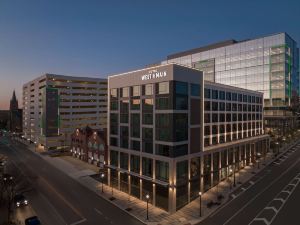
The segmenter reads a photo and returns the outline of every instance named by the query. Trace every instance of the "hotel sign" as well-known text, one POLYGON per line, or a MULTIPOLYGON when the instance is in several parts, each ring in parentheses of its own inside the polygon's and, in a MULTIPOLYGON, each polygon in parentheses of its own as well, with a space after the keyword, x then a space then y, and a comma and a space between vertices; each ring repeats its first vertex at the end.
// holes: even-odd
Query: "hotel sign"
POLYGON ((148 70, 148 74, 142 75, 141 78, 143 80, 148 80, 160 78, 165 77, 167 76, 167 72, 165 71, 150 70, 149 72, 148 70))

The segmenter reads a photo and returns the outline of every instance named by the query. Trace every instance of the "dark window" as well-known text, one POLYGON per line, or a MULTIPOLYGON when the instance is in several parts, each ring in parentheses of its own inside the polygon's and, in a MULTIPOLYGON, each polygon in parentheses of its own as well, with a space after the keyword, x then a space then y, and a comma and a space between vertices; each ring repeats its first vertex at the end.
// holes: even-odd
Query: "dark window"
POLYGON ((219 110, 221 111, 225 111, 225 103, 223 102, 219 102, 219 110))
POLYGON ((226 92, 226 99, 227 101, 231 101, 231 92, 226 92))
POLYGON ((131 155, 130 160, 131 171, 136 173, 140 173, 140 157, 135 155, 131 155))
POLYGON ((206 88, 204 90, 204 97, 210 99, 211 95, 210 94, 211 90, 206 88))
POLYGON ((140 114, 138 114, 134 113, 136 114, 131 114, 131 137, 134 137, 139 138, 140 136, 140 114))
POLYGON ((218 99, 218 90, 212 90, 212 99, 218 99))
POLYGON ((120 152, 120 168, 127 170, 128 170, 128 154, 126 153, 120 152))
POLYGON ((204 118, 204 122, 206 123, 210 123, 210 114, 209 113, 205 113, 204 118))
POLYGON ((212 115, 212 122, 214 123, 218 122, 218 114, 214 113, 212 115))
POLYGON ((143 113, 143 124, 149 124, 149 125, 153 124, 153 114, 151 113, 143 113))
POLYGON ((191 84, 191 96, 200 96, 200 85, 198 84, 191 84))
POLYGON ((218 111, 218 102, 212 102, 212 111, 218 111))
POLYGON ((170 97, 168 96, 166 97, 156 97, 156 109, 163 110, 167 109, 171 109, 171 104, 170 97))
POLYGON ((226 111, 231 111, 231 103, 226 103, 226 111))
POLYGON ((204 135, 210 135, 210 126, 205 126, 204 131, 204 135))
POLYGON ((212 128, 212 133, 213 135, 218 134, 218 126, 217 125, 213 125, 212 128))
POLYGON ((131 141, 132 149, 132 150, 139 151, 140 151, 140 141, 133 140, 131 141))
POLYGON ((206 111, 210 111, 211 109, 210 110, 211 106, 210 101, 205 101, 204 103, 204 107, 206 111))
POLYGON ((188 84, 186 82, 182 82, 176 81, 175 84, 175 93, 177 94, 184 95, 188 95, 188 84))
POLYGON ((232 101, 237 101, 237 93, 232 93, 232 101))
POLYGON ((225 100, 225 92, 223 91, 219 91, 219 99, 221 100, 225 100))
POLYGON ((164 181, 169 182, 169 166, 168 162, 164 162, 162 161, 156 160, 155 165, 156 163, 156 169, 155 171, 156 175, 156 179, 164 181))
POLYGON ((153 163, 152 159, 147 158, 143 157, 142 160, 142 174, 144 175, 152 178, 153 164, 153 163))
POLYGON ((223 113, 219 114, 219 122, 225 122, 225 115, 226 114, 223 113))
POLYGON ((231 122, 231 115, 232 114, 228 113, 226 115, 226 122, 231 122))

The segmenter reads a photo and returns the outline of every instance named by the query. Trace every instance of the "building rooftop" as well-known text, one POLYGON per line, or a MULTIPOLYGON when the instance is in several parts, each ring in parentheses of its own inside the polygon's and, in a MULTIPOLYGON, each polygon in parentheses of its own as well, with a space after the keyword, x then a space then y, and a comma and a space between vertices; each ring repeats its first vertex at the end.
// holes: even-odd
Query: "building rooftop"
MULTIPOLYGON (((168 60, 185 56, 193 54, 210 50, 227 46, 243 42, 257 39, 265 37, 273 36, 275 35, 284 33, 284 32, 280 32, 278 33, 272 34, 261 37, 259 37, 248 39, 238 41, 233 39, 231 39, 215 43, 207 45, 200 47, 195 48, 172 54, 171 54, 167 56, 167 60, 168 60)), ((287 36, 288 34, 285 33, 287 36)))

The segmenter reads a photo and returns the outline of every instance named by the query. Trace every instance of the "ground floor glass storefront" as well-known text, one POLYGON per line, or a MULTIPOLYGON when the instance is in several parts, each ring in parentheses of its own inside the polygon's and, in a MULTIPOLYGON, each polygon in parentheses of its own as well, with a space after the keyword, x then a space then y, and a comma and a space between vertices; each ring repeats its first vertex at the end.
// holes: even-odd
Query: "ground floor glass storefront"
MULTIPOLYGON (((217 185, 223 180, 227 179, 235 173, 247 166, 255 164, 259 161, 263 161, 269 148, 269 139, 266 138, 258 141, 246 142, 228 146, 227 148, 217 148, 208 152, 203 152, 201 156, 197 157, 193 157, 179 161, 175 160, 173 165, 170 161, 167 163, 155 160, 156 169, 155 174, 161 174, 156 180, 144 175, 144 171, 139 174, 134 172, 130 172, 118 167, 108 167, 109 186, 116 188, 134 197, 147 202, 146 195, 150 195, 149 202, 155 206, 170 212, 175 212, 193 200, 199 197, 199 191, 204 192, 217 185), (174 172, 169 169, 166 171, 160 168, 163 163, 173 168, 174 172), (169 177, 170 182, 167 182, 167 177, 169 177)), ((148 171, 150 175, 153 171, 148 171)), ((141 160, 143 163, 147 160, 141 160)))

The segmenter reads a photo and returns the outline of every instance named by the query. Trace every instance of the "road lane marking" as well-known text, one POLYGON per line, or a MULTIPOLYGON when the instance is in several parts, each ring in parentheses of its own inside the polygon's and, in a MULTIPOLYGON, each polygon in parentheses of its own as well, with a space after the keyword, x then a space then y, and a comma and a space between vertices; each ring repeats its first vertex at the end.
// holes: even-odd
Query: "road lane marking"
POLYGON ((76 222, 69 224, 72 225, 76 225, 84 222, 87 221, 84 217, 83 219, 76 222))
POLYGON ((95 208, 94 209, 95 211, 102 216, 103 214, 101 211, 95 208))
POLYGON ((269 221, 268 223, 267 219, 263 218, 255 218, 256 219, 251 222, 251 223, 255 221, 262 221, 267 225, 269 225, 269 221))
POLYGON ((237 215, 242 211, 250 204, 256 199, 264 192, 269 188, 282 177, 290 170, 296 165, 299 163, 300 159, 299 159, 295 162, 286 170, 278 177, 274 180, 266 187, 253 198, 249 201, 242 207, 233 215, 227 220, 222 224, 225 225, 229 223, 229 221, 230 221, 237 215))
POLYGON ((275 197, 275 198, 268 203, 266 207, 259 212, 256 216, 249 224, 250 225, 255 221, 260 220, 258 219, 262 220, 266 218, 262 217, 259 216, 264 214, 262 213, 266 210, 271 209, 276 213, 271 217, 271 219, 265 224, 270 225, 276 217, 277 215, 288 200, 289 198, 292 194, 296 188, 297 186, 300 182, 299 179, 295 186, 293 186, 293 187, 290 192, 289 192, 285 190, 290 184, 292 182, 298 178, 296 177, 300 175, 300 173, 299 173, 279 192, 275 197), (272 202, 277 200, 282 202, 281 203, 278 209, 273 206, 272 207, 272 202), (277 196, 278 196, 282 193, 288 193, 288 196, 285 198, 287 199, 277 198, 276 197, 277 196))

